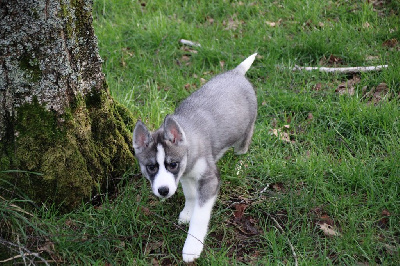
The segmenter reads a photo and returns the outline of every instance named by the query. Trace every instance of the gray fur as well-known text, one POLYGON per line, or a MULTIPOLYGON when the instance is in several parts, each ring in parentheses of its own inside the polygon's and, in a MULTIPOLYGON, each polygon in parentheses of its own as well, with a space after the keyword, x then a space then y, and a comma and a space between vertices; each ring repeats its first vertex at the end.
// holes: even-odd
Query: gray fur
MULTIPOLYGON (((184 192, 187 200, 195 199, 200 208, 217 195, 219 187, 219 176, 216 164, 229 147, 234 147, 235 153, 240 154, 246 153, 250 143, 257 114, 257 101, 255 92, 251 84, 244 75, 251 65, 255 58, 254 54, 241 63, 237 68, 216 76, 188 97, 176 108, 175 113, 166 117, 162 126, 153 133, 149 132, 143 123, 139 121, 134 129, 133 140, 135 153, 141 167, 142 173, 149 179, 153 186, 154 176, 150 175, 147 167, 156 164, 157 148, 160 143, 165 154, 165 165, 166 169, 175 163, 179 163, 179 171, 174 175, 176 186, 180 180, 185 180, 184 192), (196 191, 194 195, 186 195, 191 191, 196 191)), ((194 256, 184 261, 190 261, 198 256, 194 256)), ((157 192, 157 188, 153 188, 153 192, 157 192)), ((170 193, 166 197, 171 197, 170 193)))

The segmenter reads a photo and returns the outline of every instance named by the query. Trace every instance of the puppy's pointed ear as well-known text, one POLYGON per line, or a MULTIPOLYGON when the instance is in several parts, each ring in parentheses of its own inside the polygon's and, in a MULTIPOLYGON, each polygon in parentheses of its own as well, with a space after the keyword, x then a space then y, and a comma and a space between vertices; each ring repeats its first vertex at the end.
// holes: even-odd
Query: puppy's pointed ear
POLYGON ((133 132, 133 146, 135 150, 135 153, 139 153, 143 151, 144 148, 148 147, 149 143, 153 140, 150 133, 146 126, 139 119, 136 124, 135 128, 133 132))
POLYGON ((164 139, 169 141, 172 143, 177 145, 184 144, 186 141, 185 133, 183 131, 181 127, 178 123, 171 115, 167 115, 164 121, 164 139))

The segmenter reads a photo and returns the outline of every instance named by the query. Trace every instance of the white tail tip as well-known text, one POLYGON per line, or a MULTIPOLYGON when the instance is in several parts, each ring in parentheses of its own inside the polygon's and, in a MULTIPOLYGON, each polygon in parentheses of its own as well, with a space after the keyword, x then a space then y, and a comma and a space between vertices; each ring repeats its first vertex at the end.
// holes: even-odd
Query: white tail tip
POLYGON ((236 67, 236 69, 240 74, 245 75, 245 74, 249 69, 253 63, 257 55, 257 53, 255 53, 253 54, 245 59, 245 60, 236 67))

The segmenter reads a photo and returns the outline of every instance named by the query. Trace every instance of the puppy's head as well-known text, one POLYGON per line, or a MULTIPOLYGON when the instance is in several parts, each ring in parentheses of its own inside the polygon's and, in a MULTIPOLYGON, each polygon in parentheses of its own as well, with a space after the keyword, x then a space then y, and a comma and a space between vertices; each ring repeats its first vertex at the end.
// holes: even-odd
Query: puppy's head
POLYGON ((135 155, 138 160, 142 173, 151 183, 153 193, 160 198, 168 198, 174 194, 178 186, 179 180, 186 168, 187 160, 187 144, 185 134, 180 126, 172 116, 167 116, 164 121, 163 125, 155 132, 150 132, 142 122, 138 121, 133 132, 133 146, 135 151, 135 155))

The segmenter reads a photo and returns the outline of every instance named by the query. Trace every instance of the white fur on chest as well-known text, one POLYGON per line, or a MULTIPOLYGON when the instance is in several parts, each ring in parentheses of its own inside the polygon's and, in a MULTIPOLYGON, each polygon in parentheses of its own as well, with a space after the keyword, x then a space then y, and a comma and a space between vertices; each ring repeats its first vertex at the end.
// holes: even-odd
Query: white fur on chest
POLYGON ((208 166, 205 158, 203 157, 202 157, 197 160, 192 168, 183 178, 188 179, 193 179, 196 181, 200 179, 202 175, 206 172, 208 166))

